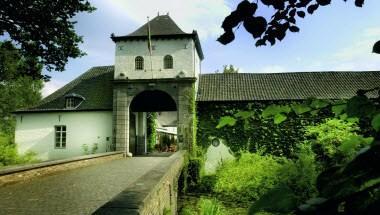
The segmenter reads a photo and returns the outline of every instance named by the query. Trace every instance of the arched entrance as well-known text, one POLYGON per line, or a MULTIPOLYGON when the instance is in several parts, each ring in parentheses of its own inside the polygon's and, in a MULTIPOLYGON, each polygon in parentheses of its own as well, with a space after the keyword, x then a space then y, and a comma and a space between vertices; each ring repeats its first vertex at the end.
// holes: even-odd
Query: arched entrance
POLYGON ((195 78, 164 78, 160 79, 114 80, 113 99, 113 143, 116 151, 123 151, 126 156, 131 156, 136 149, 130 148, 130 140, 135 141, 132 134, 137 133, 133 129, 137 129, 136 124, 142 125, 143 122, 138 122, 141 118, 145 118, 144 113, 151 111, 175 112, 177 123, 177 143, 178 149, 186 149, 191 150, 192 145, 195 138, 194 102, 196 93, 195 78))
MULTIPOLYGON (((149 142, 153 140, 148 139, 150 133, 155 132, 159 136, 176 138, 177 134, 177 105, 173 98, 166 92, 159 90, 145 90, 134 97, 131 102, 129 110, 130 110, 129 147, 129 152, 135 155, 139 155, 146 154, 149 150, 149 142), (155 124, 154 129, 149 122, 152 122, 153 120, 155 124)), ((162 138, 158 138, 157 143, 161 147, 163 146, 162 138)))

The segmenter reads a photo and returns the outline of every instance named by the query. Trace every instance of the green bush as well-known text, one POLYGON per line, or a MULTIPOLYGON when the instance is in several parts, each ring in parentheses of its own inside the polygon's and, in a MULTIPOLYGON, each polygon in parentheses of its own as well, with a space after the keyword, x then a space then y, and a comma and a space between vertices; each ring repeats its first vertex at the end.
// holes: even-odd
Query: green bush
POLYGON ((23 155, 18 155, 16 146, 13 142, 11 137, 3 134, 0 134, 0 166, 4 166, 20 164, 31 163, 37 162, 39 161, 35 158, 36 154, 36 153, 32 152, 28 152, 23 155))
POLYGON ((214 198, 210 199, 206 197, 201 197, 197 200, 196 204, 191 204, 187 205, 179 211, 179 215, 222 215, 226 214, 224 208, 223 208, 221 203, 214 198))
POLYGON ((283 180, 282 182, 286 184, 294 193, 299 203, 305 200, 317 195, 316 180, 321 168, 316 160, 316 156, 312 149, 310 144, 304 143, 306 144, 300 144, 297 154, 297 159, 288 162, 284 164, 282 169, 280 172, 280 176, 283 180))
POLYGON ((198 203, 200 211, 199 215, 223 215, 220 204, 216 199, 211 199, 213 200, 201 198, 198 203))
POLYGON ((280 178, 279 172, 288 161, 287 159, 273 156, 271 155, 262 155, 258 153, 253 153, 243 152, 238 160, 228 161, 223 164, 216 174, 217 179, 213 190, 220 195, 229 199, 232 201, 243 202, 251 201, 257 199, 284 179, 280 178))
POLYGON ((343 164, 351 160, 355 156, 357 151, 366 146, 369 146, 373 139, 374 138, 365 138, 362 136, 357 134, 359 128, 355 122, 348 122, 343 120, 337 119, 327 119, 322 123, 318 125, 312 126, 307 126, 305 133, 309 140, 312 144, 314 152, 316 153, 319 161, 323 163, 325 167, 328 167, 339 164, 343 164))
POLYGON ((0 134, 0 166, 12 165, 18 163, 18 159, 17 150, 14 144, 11 142, 10 137, 3 135, 0 134))

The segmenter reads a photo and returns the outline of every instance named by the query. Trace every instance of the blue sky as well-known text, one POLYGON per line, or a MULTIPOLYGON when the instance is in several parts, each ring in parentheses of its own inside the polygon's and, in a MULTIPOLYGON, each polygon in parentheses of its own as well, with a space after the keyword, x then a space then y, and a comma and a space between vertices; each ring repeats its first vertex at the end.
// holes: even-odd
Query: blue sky
MULTIPOLYGON (((65 72, 52 72, 48 74, 52 76, 51 81, 45 84, 42 95, 46 96, 94 66, 109 65, 114 65, 114 44, 110 38, 110 34, 125 35, 133 31, 146 22, 148 15, 152 18, 156 16, 159 11, 162 15, 168 13, 184 32, 190 32, 195 28, 198 32, 205 57, 202 63, 202 73, 213 73, 227 64, 231 64, 240 69, 240 72, 251 73, 318 71, 349 71, 380 70, 380 55, 371 54, 372 46, 380 37, 380 1, 372 0, 367 0, 363 8, 354 7, 354 0, 334 0, 331 6, 322 7, 313 14, 297 21, 301 31, 297 33, 288 33, 286 38, 274 46, 255 48, 253 39, 242 27, 236 31, 236 39, 231 44, 224 46, 215 41, 222 32, 220 26, 223 20, 236 6, 241 0, 192 0, 188 1, 168 0, 107 0, 89 0, 98 9, 90 14, 80 14, 75 17, 77 33, 83 36, 84 43, 79 46, 88 55, 77 59, 70 59, 65 72)), ((266 16, 270 15, 272 11, 263 6, 257 13, 266 16)))

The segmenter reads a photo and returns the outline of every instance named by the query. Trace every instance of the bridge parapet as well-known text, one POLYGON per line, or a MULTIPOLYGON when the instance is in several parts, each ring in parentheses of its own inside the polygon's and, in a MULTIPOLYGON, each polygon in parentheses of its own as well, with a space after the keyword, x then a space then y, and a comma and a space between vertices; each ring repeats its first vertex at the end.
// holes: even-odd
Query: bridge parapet
POLYGON ((159 215, 164 214, 164 210, 169 211, 172 215, 177 214, 177 204, 178 184, 178 180, 184 164, 184 158, 187 151, 179 151, 171 156, 164 162, 138 179, 137 181, 129 186, 124 190, 93 213, 97 215, 110 214, 123 214, 154 215, 159 215))

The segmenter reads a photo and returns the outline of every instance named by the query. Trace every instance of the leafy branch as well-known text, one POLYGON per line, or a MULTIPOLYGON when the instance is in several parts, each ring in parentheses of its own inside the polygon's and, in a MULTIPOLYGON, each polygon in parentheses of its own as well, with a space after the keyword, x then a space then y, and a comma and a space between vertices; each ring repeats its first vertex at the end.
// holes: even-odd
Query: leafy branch
MULTIPOLYGON (((246 31, 250 33, 256 42, 256 46, 264 46, 268 44, 268 42, 273 46, 278 41, 282 41, 289 31, 294 33, 301 31, 297 25, 297 19, 301 18, 302 20, 308 14, 313 14, 318 9, 330 4, 332 0, 258 0, 252 3, 247 0, 244 0, 239 3, 235 11, 232 11, 224 20, 221 27, 223 28, 225 33, 216 40, 225 45, 231 42, 235 39, 235 35, 233 29, 240 25, 242 22, 246 31), (271 18, 267 19, 262 16, 255 15, 259 6, 267 6, 273 8, 275 11, 271 18)), ((364 3, 364 0, 355 0, 355 5, 358 7, 362 7, 364 3)), ((378 44, 376 50, 374 46, 374 52, 380 53, 380 44, 378 44)))

